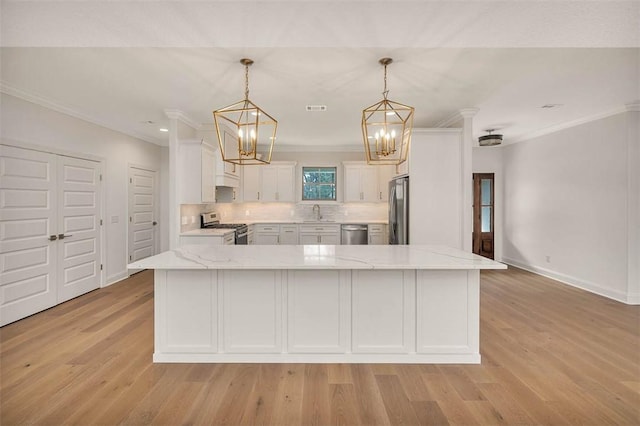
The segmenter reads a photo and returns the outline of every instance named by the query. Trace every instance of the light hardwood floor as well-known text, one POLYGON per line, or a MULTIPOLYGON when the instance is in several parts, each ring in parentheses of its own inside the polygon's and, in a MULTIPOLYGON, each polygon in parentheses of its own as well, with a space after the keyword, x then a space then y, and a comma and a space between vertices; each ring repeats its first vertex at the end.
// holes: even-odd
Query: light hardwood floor
POLYGON ((145 271, 117 284, 93 292, 0 329, 0 425, 27 424, 134 424, 315 425, 336 424, 388 425, 449 424, 640 425, 640 307, 625 305, 569 287, 512 267, 507 271, 483 271, 481 277, 481 365, 211 364, 153 364, 153 295, 152 272, 145 271))

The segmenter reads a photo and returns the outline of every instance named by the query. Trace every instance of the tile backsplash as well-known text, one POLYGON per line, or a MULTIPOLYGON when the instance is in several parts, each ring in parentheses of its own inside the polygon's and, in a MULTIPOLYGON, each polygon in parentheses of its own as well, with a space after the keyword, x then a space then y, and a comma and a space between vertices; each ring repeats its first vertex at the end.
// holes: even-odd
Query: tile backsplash
MULTIPOLYGON (((241 203, 229 204, 225 203, 213 205, 213 210, 220 213, 222 222, 261 221, 296 221, 313 220, 316 216, 313 210, 314 204, 302 203, 241 203)), ((360 221, 365 222, 370 221, 387 220, 388 208, 386 203, 350 203, 322 204, 318 203, 322 220, 335 221, 360 221)))
MULTIPOLYGON (((280 221, 285 222, 314 220, 316 215, 313 209, 314 204, 302 203, 229 203, 207 204, 182 204, 180 210, 180 218, 181 222, 180 233, 200 228, 200 214, 209 211, 219 212, 221 222, 233 222, 280 221)), ((319 203, 321 220, 341 222, 347 221, 352 222, 360 221, 364 223, 372 221, 388 220, 388 208, 386 203, 345 203, 323 204, 319 203)))
POLYGON ((181 222, 180 233, 200 228, 200 214, 209 211, 216 211, 216 204, 182 204, 180 207, 180 217, 181 222))

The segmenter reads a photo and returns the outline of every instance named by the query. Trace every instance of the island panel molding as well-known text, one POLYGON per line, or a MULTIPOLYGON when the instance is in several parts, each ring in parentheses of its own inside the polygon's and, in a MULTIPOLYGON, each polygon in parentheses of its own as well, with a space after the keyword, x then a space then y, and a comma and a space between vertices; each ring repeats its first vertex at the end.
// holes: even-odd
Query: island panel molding
POLYGON ((130 264, 131 268, 155 268, 155 339, 154 362, 202 362, 411 363, 479 363, 479 269, 506 269, 505 265, 460 250, 425 246, 269 246, 268 251, 279 261, 265 269, 265 259, 255 256, 264 251, 235 246, 187 246, 130 264))

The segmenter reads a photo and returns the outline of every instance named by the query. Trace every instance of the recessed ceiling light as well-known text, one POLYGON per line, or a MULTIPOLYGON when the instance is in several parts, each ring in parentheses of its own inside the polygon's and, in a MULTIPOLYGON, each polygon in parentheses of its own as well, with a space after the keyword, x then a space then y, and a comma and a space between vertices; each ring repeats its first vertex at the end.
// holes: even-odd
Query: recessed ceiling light
POLYGON ((159 131, 163 132, 167 132, 170 131, 166 128, 160 128, 159 131))

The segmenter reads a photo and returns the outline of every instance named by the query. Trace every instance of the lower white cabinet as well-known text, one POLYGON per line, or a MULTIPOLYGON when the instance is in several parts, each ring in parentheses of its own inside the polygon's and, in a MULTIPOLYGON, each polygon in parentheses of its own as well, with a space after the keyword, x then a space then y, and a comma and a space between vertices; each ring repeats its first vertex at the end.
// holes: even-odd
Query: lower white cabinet
POLYGON ((284 225, 280 225, 279 244, 288 245, 298 245, 298 226, 294 224, 291 225, 287 224, 288 225, 282 224, 284 225))
POLYGON ((222 236, 186 236, 184 235, 180 236, 180 244, 183 245, 191 244, 206 245, 235 245, 235 235, 233 232, 222 236))
POLYGON ((368 245, 383 245, 388 244, 387 225, 381 224, 368 224, 368 245))
POLYGON ((298 225, 294 224, 255 224, 254 244, 267 245, 294 245, 298 244, 298 225))
POLYGON ((321 244, 326 245, 340 245, 340 225, 336 224, 315 224, 313 225, 301 225, 300 227, 299 236, 300 244, 307 245, 321 244))

